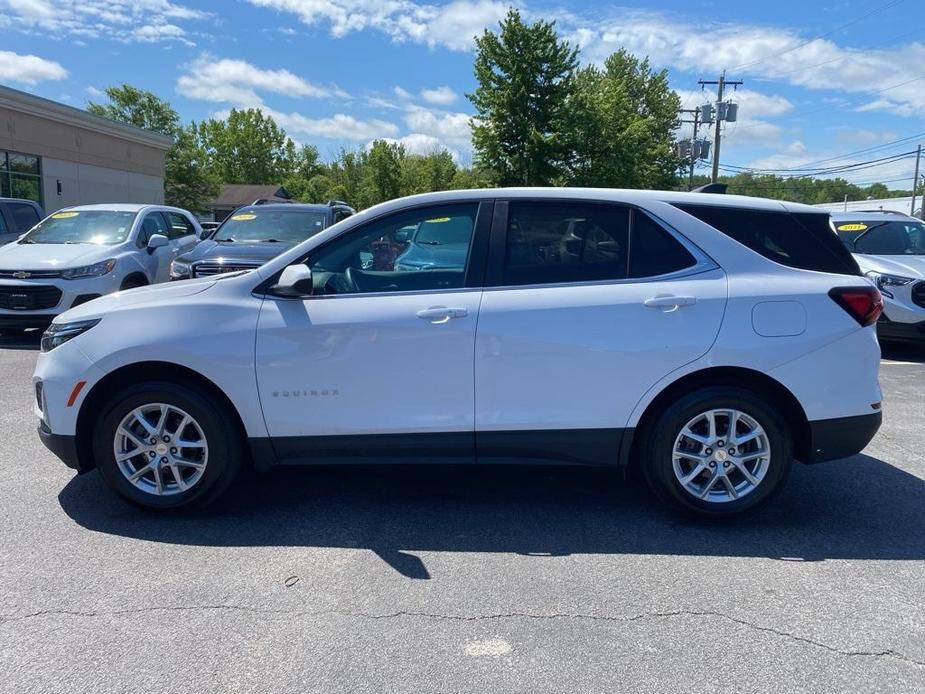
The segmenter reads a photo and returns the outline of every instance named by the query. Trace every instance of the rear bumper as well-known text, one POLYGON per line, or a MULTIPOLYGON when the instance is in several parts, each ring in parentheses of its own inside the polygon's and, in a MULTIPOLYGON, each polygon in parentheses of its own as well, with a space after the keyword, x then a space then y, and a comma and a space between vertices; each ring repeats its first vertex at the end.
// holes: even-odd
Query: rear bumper
POLYGON ((43 445, 60 459, 67 466, 80 472, 87 472, 89 468, 84 468, 81 464, 77 449, 76 440, 76 436, 71 435, 53 434, 44 424, 40 424, 38 428, 38 432, 43 445))
POLYGON ((849 457, 862 451, 874 437, 882 424, 882 413, 878 412, 866 415, 811 421, 809 422, 811 439, 810 453, 806 463, 815 463, 849 457))

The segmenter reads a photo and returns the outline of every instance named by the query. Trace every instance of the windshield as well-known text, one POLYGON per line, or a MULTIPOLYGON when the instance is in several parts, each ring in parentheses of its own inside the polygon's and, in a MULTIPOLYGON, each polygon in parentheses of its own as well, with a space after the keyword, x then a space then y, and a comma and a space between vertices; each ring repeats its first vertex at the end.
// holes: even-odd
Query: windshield
POLYGON ((22 238, 19 243, 28 244, 84 244, 113 245, 123 242, 131 229, 137 213, 124 211, 102 210, 85 211, 67 210, 52 214, 37 225, 22 238))
POLYGON ((223 223, 212 239, 221 242, 288 242, 297 243, 309 238, 322 230, 325 226, 326 216, 325 212, 298 210, 251 210, 234 214, 223 223))
POLYGON ((844 244, 853 252, 876 255, 925 255, 925 224, 915 220, 866 221, 842 221, 835 222, 834 226, 844 244))
POLYGON ((425 245, 442 245, 468 247, 472 232, 472 219, 460 215, 459 217, 439 217, 426 220, 421 223, 414 239, 415 243, 425 245))

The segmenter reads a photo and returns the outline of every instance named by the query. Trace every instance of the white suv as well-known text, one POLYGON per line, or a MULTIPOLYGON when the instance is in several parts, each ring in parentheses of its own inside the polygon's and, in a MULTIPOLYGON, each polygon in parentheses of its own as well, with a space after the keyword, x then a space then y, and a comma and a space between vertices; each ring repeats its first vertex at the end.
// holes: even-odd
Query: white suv
POLYGON ((614 190, 504 189, 427 194, 385 203, 342 221, 254 270, 188 281, 107 297, 59 316, 44 337, 34 379, 40 437, 65 463, 83 472, 97 466, 108 484, 127 499, 147 507, 172 508, 209 501, 225 489, 241 468, 308 463, 390 461, 639 465, 658 496, 676 506, 703 514, 726 515, 752 508, 781 486, 794 458, 807 463, 843 457, 861 451, 880 426, 879 349, 873 327, 881 308, 880 296, 832 232, 828 215, 804 206, 733 196, 614 190), (439 269, 421 269, 396 262, 408 248, 407 228, 425 223, 439 269), (458 250, 461 227, 468 228, 468 243, 458 250))
POLYGON ((103 295, 122 290, 168 280, 170 263, 179 254, 191 250, 200 241, 201 227, 190 213, 174 207, 131 204, 102 204, 66 208, 51 214, 14 242, 0 247, 0 332, 7 333, 34 327, 47 327, 57 314, 103 295))
POLYGON ((918 219, 898 212, 859 212, 833 213, 832 220, 837 233, 847 248, 853 253, 862 271, 874 281, 884 297, 884 309, 877 326, 878 333, 883 340, 925 341, 925 223, 918 219))

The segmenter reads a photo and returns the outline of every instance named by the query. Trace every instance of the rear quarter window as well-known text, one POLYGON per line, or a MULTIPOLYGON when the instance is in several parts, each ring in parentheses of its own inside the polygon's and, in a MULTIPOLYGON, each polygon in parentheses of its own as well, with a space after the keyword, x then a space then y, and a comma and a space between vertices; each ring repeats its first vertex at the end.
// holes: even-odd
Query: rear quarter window
POLYGON ((720 206, 680 204, 676 207, 713 227, 768 259, 792 268, 839 274, 861 275, 860 270, 855 260, 833 231, 827 214, 817 213, 793 213, 783 210, 779 212, 720 206))

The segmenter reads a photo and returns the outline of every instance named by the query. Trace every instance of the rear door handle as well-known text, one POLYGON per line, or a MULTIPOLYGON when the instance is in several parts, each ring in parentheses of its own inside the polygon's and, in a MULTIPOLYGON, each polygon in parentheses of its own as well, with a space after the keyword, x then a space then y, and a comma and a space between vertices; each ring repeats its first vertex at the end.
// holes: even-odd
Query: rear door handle
POLYGON ((417 316, 422 319, 437 323, 442 323, 454 318, 459 318, 467 316, 468 312, 467 308, 432 307, 427 309, 423 309, 417 312, 417 316))
POLYGON ((685 306, 690 306, 696 304, 696 297, 690 296, 679 296, 668 295, 653 297, 645 300, 644 305, 648 307, 667 309, 673 309, 685 306))

